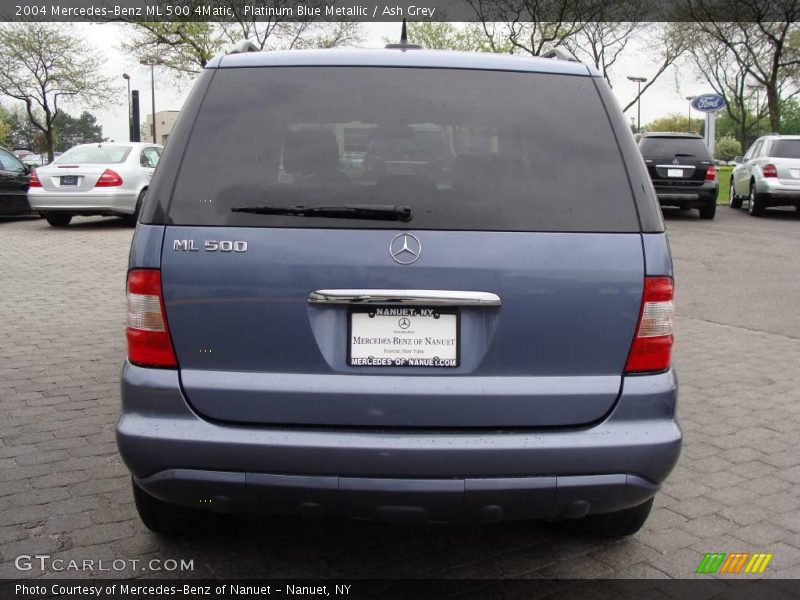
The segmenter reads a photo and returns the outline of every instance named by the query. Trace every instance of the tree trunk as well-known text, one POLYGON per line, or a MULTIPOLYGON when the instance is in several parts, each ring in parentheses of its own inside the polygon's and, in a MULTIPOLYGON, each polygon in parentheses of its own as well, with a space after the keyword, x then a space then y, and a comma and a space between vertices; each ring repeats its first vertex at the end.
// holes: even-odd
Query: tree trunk
POLYGON ((780 121, 780 107, 778 91, 773 86, 769 86, 766 88, 767 94, 767 100, 770 126, 771 128, 770 133, 779 133, 780 121))

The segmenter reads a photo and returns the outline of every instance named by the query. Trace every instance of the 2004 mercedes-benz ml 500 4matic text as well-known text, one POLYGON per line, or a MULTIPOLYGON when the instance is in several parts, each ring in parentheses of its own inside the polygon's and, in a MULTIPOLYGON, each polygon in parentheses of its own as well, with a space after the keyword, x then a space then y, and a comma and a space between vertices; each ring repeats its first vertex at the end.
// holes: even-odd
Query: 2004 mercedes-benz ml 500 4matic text
POLYGON ((210 62, 187 100, 154 176, 133 241, 128 274, 127 358, 122 375, 122 409, 116 433, 120 452, 131 472, 137 508, 146 526, 166 534, 203 523, 204 511, 339 515, 364 519, 426 521, 533 519, 580 520, 588 530, 611 537, 638 531, 680 451, 681 433, 675 420, 676 378, 671 366, 673 285, 670 251, 653 186, 625 119, 604 80, 589 66, 563 59, 392 49, 231 53, 210 62), (343 169, 343 156, 368 151, 371 160, 343 169))

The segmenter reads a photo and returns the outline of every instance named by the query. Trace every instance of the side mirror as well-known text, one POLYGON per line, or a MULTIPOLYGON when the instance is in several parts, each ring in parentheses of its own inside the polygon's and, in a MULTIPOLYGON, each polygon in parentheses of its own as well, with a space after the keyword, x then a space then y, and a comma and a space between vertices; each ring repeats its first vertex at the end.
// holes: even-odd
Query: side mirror
POLYGON ((736 164, 742 164, 744 161, 742 156, 736 156, 733 161, 736 164))

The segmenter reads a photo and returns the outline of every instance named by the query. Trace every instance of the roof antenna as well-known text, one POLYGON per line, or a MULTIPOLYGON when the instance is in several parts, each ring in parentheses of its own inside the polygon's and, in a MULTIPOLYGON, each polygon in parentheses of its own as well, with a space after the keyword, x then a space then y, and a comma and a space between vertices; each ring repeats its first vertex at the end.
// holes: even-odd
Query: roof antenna
POLYGON ((402 22, 402 26, 400 39, 399 43, 391 43, 386 45, 385 48, 406 50, 409 49, 421 49, 422 46, 415 44, 408 43, 407 25, 405 17, 402 22))

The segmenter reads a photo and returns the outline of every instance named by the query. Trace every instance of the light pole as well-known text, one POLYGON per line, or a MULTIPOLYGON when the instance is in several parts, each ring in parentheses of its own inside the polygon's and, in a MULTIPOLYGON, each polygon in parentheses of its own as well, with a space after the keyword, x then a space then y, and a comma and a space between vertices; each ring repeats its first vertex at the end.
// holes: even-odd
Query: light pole
POLYGON ((133 141, 132 115, 131 114, 131 102, 130 77, 127 73, 123 73, 122 76, 127 82, 127 88, 128 110, 129 139, 129 141, 133 141))
POLYGON ((691 132, 692 131, 691 126, 691 107, 692 107, 691 103, 695 98, 697 96, 692 95, 684 97, 688 102, 689 100, 688 119, 687 132, 691 132))
POLYGON ((751 90, 756 92, 756 133, 755 137, 758 138, 760 134, 760 91, 762 88, 762 86, 758 84, 747 84, 747 89, 751 90))
POLYGON ((161 60, 155 59, 151 60, 144 60, 140 61, 140 64, 151 67, 151 93, 152 113, 151 132, 152 142, 157 144, 156 137, 156 122, 155 99, 154 70, 155 65, 163 64, 161 60))
POLYGON ((647 82, 647 78, 638 76, 626 76, 631 81, 636 82, 638 86, 637 99, 637 132, 641 130, 641 83, 647 82))

